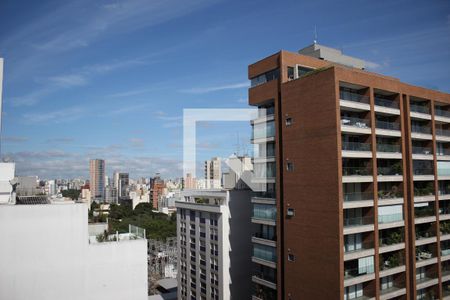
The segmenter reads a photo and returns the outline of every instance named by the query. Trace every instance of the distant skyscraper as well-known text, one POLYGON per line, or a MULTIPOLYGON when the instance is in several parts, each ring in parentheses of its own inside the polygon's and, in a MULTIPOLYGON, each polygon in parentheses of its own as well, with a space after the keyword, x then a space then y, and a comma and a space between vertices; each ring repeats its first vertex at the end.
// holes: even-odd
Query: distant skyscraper
POLYGON ((113 176, 113 187, 117 189, 118 191, 119 187, 119 173, 118 171, 114 171, 113 176))
POLYGON ((205 170, 206 189, 220 189, 221 187, 221 160, 219 157, 215 157, 210 160, 205 161, 205 165, 204 172, 205 170))
POLYGON ((127 191, 129 184, 129 174, 127 173, 119 173, 118 176, 118 195, 120 199, 123 199, 128 198, 128 191, 127 191))
POLYGON ((105 186, 105 161, 101 159, 93 159, 91 160, 90 161, 90 184, 91 196, 95 199, 103 201, 105 197, 104 198, 105 186))

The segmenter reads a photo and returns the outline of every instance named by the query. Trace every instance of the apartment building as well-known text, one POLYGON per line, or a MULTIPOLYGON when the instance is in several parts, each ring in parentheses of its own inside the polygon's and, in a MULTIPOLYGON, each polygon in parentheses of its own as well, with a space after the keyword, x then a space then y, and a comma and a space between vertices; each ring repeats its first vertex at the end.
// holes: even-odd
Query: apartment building
POLYGON ((251 207, 249 190, 184 190, 182 194, 183 201, 177 201, 175 205, 177 209, 177 237, 179 241, 178 246, 178 299, 201 300, 209 299, 214 300, 245 299, 251 299, 251 254, 252 248, 250 243, 251 233, 251 207))
POLYGON ((253 237, 253 262, 258 271, 253 274, 253 299, 450 299, 450 169, 450 95, 404 83, 395 78, 365 71, 363 61, 344 55, 338 50, 314 44, 296 53, 281 51, 249 66, 249 104, 260 108, 260 117, 253 121, 253 141, 259 149, 254 159, 255 181, 265 187, 266 192, 257 192, 252 196, 253 210, 252 222, 259 227, 253 237))

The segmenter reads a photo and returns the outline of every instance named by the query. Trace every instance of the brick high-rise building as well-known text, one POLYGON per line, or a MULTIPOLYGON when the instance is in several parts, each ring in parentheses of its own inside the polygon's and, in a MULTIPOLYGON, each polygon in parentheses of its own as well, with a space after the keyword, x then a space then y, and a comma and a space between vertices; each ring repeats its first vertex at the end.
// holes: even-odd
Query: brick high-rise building
POLYGON ((254 169, 258 182, 267 186, 267 191, 258 193, 252 198, 255 233, 253 239, 253 299, 445 299, 450 291, 450 95, 404 83, 395 78, 365 71, 363 61, 343 55, 337 50, 314 44, 296 53, 281 51, 249 66, 249 104, 266 110, 266 115, 252 122, 254 129, 253 141, 266 156, 255 160, 254 169))

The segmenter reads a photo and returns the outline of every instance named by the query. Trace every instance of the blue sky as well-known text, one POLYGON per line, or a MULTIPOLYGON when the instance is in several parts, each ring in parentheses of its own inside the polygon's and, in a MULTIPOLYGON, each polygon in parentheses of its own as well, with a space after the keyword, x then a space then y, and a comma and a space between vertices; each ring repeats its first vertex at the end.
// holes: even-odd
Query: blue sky
MULTIPOLYGON (((371 70, 393 76, 412 84, 450 92, 450 2, 442 0, 420 1, 402 0, 376 1, 362 0, 306 1, 134 0, 128 1, 18 1, 2 0, 0 4, 0 56, 5 58, 4 83, 4 112, 2 146, 2 157, 12 157, 17 163, 17 174, 38 175, 43 178, 66 177, 88 177, 88 159, 98 157, 107 159, 108 174, 116 169, 130 172, 131 177, 150 176, 159 171, 166 177, 181 176, 182 142, 182 112, 184 108, 247 108, 247 65, 282 49, 295 51, 311 43, 316 24, 319 43, 341 49, 347 54, 367 60, 371 70)), ((250 124, 238 123, 223 124, 208 122, 198 129, 198 156, 200 160, 215 155, 228 156, 249 137, 250 124)))

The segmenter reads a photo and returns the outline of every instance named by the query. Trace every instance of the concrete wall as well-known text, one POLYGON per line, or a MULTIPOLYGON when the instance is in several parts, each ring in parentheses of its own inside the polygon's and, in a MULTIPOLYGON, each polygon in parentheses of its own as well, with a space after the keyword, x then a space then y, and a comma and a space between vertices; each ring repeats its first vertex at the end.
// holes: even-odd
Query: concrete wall
POLYGON ((41 299, 49 300, 70 299, 76 300, 97 299, 147 299, 147 245, 146 240, 138 240, 92 244, 88 244, 87 204, 53 204, 51 205, 0 205, 0 236, 1 240, 0 253, 0 299, 16 300, 41 299))

